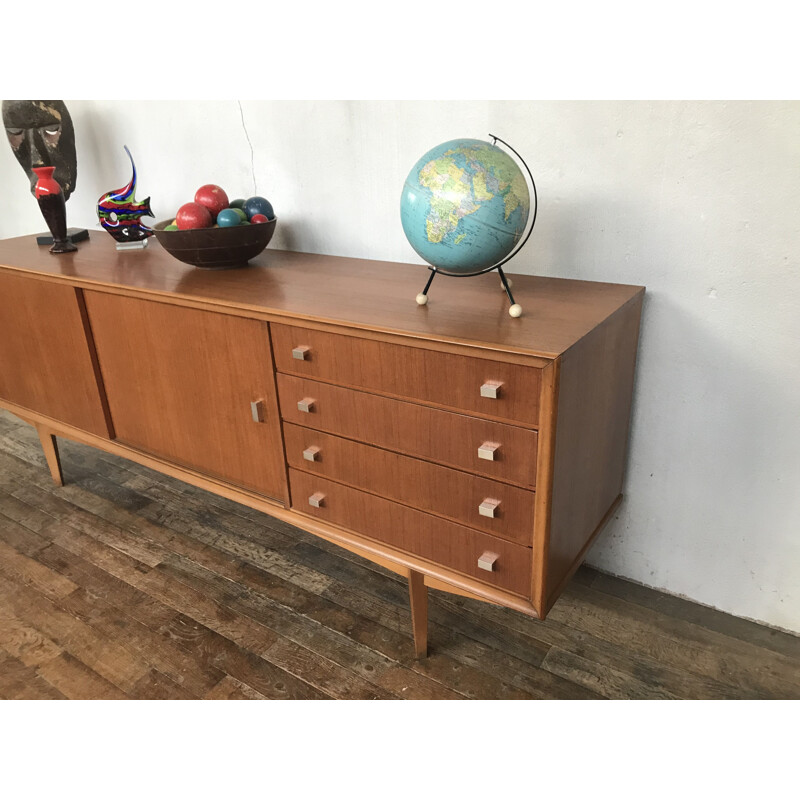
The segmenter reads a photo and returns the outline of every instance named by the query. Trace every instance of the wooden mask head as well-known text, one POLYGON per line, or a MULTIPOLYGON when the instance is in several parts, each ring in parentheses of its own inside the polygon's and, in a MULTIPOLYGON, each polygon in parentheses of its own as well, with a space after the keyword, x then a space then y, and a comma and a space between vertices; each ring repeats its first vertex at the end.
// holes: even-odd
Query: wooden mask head
POLYGON ((77 167, 74 130, 70 115, 63 101, 57 100, 3 100, 2 105, 2 117, 8 139, 16 157, 28 176, 32 193, 38 180, 32 168, 42 166, 55 166, 54 179, 60 184, 66 201, 76 186, 77 167))

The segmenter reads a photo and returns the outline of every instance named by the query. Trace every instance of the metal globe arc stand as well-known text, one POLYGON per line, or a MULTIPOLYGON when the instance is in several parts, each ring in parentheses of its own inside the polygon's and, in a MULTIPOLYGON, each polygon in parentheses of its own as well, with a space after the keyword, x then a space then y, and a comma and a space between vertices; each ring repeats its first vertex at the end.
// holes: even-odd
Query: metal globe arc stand
POLYGON ((516 318, 522 315, 522 307, 515 302, 511 289, 511 282, 506 276, 502 268, 506 263, 516 256, 529 239, 535 225, 538 208, 538 198, 534 178, 527 164, 517 151, 506 142, 493 134, 488 134, 496 147, 498 140, 514 154, 525 169, 531 182, 534 202, 533 212, 528 229, 524 236, 520 241, 506 257, 497 263, 485 268, 473 272, 465 273, 449 272, 432 265, 428 267, 431 273, 423 291, 417 295, 416 300, 419 305, 427 305, 429 288, 438 273, 448 277, 473 277, 497 270, 500 276, 502 288, 506 293, 510 302, 509 315, 516 318))

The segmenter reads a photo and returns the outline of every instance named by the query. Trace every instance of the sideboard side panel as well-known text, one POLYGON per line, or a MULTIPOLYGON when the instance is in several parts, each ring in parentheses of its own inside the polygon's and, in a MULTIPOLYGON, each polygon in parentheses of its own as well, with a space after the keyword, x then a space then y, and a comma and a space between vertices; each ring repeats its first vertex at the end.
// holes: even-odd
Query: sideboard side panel
POLYGON ((79 291, 70 286, 11 274, 0 270, 0 398, 94 434, 109 438, 110 433, 103 405, 102 392, 93 364, 90 338, 81 312, 79 291))
POLYGON ((540 422, 537 457, 537 488, 535 496, 532 585, 531 598, 538 614, 543 620, 547 609, 549 543, 551 522, 553 478, 557 421, 560 359, 555 359, 542 370, 542 379, 540 403, 540 422))
POLYGON ((562 356, 559 368, 558 401, 550 528, 548 545, 547 604, 549 608, 583 558, 594 536, 600 531, 609 511, 620 495, 624 478, 642 297, 643 291, 562 356))

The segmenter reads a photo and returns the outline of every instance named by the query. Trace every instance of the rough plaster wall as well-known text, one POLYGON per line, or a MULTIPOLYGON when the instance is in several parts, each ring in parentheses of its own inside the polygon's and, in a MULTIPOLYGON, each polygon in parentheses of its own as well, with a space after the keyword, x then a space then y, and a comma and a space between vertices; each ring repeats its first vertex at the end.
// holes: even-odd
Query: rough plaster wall
MULTIPOLYGON (((70 223, 95 228, 94 204, 101 193, 124 184, 129 176, 122 144, 130 146, 139 170, 138 199, 150 195, 157 220, 171 216, 202 182, 221 183, 233 197, 259 192, 273 201, 279 221, 273 247, 418 263, 399 226, 398 200, 406 172, 426 149, 449 138, 500 135, 524 155, 536 177, 541 203, 537 227, 527 247, 509 267, 510 271, 647 285, 625 502, 589 555, 590 564, 741 616, 800 632, 800 423, 800 271, 800 102, 432 102, 236 101, 202 103, 67 101, 75 122, 79 163, 77 188, 67 207, 70 223)), ((0 235, 6 237, 42 230, 42 220, 9 148, 0 148, 0 235)))

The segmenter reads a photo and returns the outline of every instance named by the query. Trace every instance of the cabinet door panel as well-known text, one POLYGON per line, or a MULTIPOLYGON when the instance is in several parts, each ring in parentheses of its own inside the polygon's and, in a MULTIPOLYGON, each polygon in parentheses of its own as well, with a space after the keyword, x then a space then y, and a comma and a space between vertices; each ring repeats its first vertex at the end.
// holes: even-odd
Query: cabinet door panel
POLYGON ((117 438, 128 444, 274 498, 286 499, 285 472, 267 323, 234 316, 96 292, 86 292, 86 301, 117 438))
POLYGON ((87 333, 84 324, 78 290, 71 286, 0 272, 0 398, 92 433, 106 437, 109 433, 87 333))

